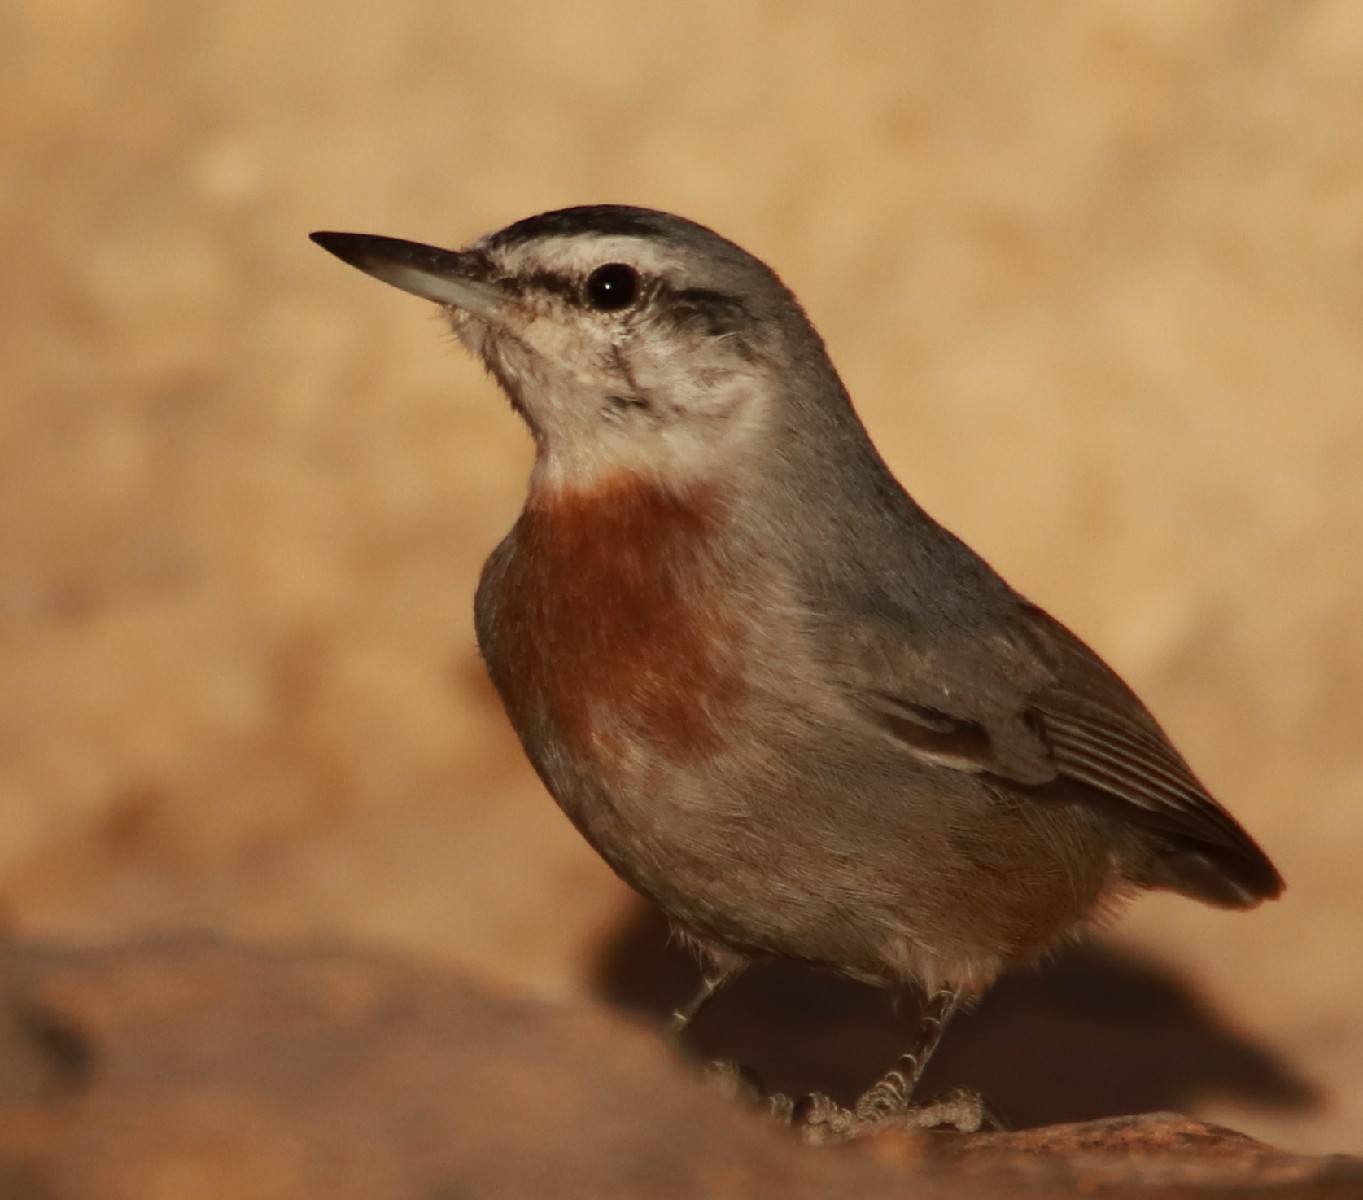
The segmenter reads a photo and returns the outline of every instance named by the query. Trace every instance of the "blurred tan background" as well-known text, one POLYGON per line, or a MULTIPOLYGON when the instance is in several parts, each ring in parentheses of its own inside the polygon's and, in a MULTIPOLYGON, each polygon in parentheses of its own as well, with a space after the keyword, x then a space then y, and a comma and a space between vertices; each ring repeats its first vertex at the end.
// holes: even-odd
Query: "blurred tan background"
MULTIPOLYGON (((1255 1089, 1190 1078, 1180 1106, 1294 1149, 1363 1150, 1363 12, 1347 0, 1302 4, 1194 2, 777 4, 746 0, 676 6, 332 0, 284 5, 23 0, 0 5, 0 917, 10 932, 70 942, 205 925, 259 940, 325 936, 394 946, 547 995, 622 994, 611 973, 662 954, 629 896, 570 829, 528 771, 482 676, 472 639, 471 598, 480 562, 516 514, 529 442, 492 387, 421 304, 345 270, 305 240, 311 228, 356 229, 455 245, 539 209, 604 200, 664 206, 714 226, 777 266, 820 325, 878 444, 921 502, 1100 649, 1139 688, 1203 776, 1272 853, 1290 884, 1285 900, 1244 917, 1155 896, 1136 905, 1095 955, 1133 1012, 1128 1059, 1139 1063, 1164 993, 1201 1014, 1185 1055, 1214 1039, 1233 1042, 1282 1084, 1255 1089)), ((1060 1086, 1069 1052, 1103 1074, 1127 1067, 1060 1039, 1031 1088, 1060 1086)), ((1061 964, 1052 996, 1084 1009, 1061 964)))

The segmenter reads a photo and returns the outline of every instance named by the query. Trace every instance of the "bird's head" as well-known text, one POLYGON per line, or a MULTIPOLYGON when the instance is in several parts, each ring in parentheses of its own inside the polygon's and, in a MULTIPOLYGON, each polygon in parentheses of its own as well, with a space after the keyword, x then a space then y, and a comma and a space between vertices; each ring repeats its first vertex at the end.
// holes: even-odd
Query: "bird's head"
POLYGON ((790 292, 764 263, 703 226, 651 209, 592 205, 529 217, 456 252, 384 237, 343 233, 315 233, 313 240, 348 263, 392 285, 443 305, 458 337, 481 358, 528 424, 539 448, 538 482, 582 489, 625 471, 677 484, 738 468, 776 426, 791 379, 832 372, 817 335, 790 292))

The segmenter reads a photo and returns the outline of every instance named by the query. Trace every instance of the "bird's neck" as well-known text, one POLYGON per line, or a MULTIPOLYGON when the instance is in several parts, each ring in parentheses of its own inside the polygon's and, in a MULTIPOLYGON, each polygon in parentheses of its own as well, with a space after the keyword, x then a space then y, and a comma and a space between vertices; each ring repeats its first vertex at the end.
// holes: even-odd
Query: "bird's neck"
POLYGON ((703 542, 721 526, 727 505, 723 492, 712 484, 693 481, 667 483, 635 471, 622 470, 585 481, 561 478, 537 471, 532 478, 520 524, 542 548, 568 560, 593 561, 608 552, 613 558, 641 558, 703 542))

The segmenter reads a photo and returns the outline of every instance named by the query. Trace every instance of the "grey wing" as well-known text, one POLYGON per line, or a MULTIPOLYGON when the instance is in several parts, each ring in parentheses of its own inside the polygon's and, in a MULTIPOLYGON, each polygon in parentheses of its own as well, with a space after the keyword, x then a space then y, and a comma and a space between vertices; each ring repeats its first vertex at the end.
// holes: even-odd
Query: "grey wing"
POLYGON ((1167 887, 1221 906, 1246 907, 1277 895, 1284 887, 1277 871, 1248 834, 1207 791, 1137 697, 1078 637, 1039 609, 1018 598, 1012 618, 995 620, 988 628, 935 636, 928 646, 878 622, 874 632, 864 627, 859 633, 860 700, 872 717, 917 755, 947 767, 990 775, 1026 790, 1040 801, 1055 799, 1093 804, 1151 832, 1158 849, 1144 884, 1167 887))

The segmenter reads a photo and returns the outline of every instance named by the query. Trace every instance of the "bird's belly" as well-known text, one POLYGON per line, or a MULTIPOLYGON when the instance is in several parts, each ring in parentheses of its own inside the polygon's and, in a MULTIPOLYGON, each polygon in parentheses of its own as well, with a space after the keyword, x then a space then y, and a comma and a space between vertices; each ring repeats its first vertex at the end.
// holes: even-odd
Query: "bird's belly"
POLYGON ((749 690, 744 719, 714 726, 704 754, 684 755, 623 725, 585 754, 574 753, 572 738, 533 739, 550 751, 532 757, 559 804, 614 871, 696 938, 755 956, 788 956, 886 983, 910 981, 982 991, 1004 967, 1037 958, 1080 926, 1111 881, 1102 833, 1081 812, 1019 807, 991 795, 976 777, 921 770, 894 755, 882 763, 837 758, 838 730, 809 723, 793 741, 770 737, 761 709, 790 700, 749 690))

